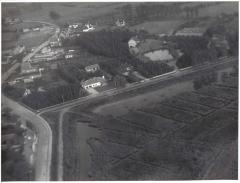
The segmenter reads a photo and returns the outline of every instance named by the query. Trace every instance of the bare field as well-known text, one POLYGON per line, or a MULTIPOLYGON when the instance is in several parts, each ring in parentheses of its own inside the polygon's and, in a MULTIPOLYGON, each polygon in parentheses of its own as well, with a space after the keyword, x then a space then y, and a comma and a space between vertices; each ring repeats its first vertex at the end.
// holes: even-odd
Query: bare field
POLYGON ((135 30, 145 30, 151 34, 168 34, 175 30, 179 26, 185 22, 184 20, 170 20, 166 21, 155 21, 147 22, 130 27, 130 30, 134 31, 135 30))

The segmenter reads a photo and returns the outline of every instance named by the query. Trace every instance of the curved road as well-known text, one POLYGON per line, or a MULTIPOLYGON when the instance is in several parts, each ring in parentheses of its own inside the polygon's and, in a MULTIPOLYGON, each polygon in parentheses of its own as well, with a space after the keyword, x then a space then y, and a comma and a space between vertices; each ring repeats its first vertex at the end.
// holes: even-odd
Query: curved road
MULTIPOLYGON (((50 181, 51 164, 52 152, 52 132, 50 127, 48 123, 41 116, 36 114, 27 108, 20 104, 7 97, 2 94, 2 104, 11 109, 13 113, 17 115, 23 119, 30 122, 34 125, 37 134, 38 140, 37 147, 36 149, 34 162, 35 166, 35 180, 38 181, 50 181)), ((34 52, 27 55, 23 58, 23 62, 27 61, 37 53, 41 49, 49 44, 49 40, 53 37, 58 35, 60 31, 60 29, 58 26, 51 23, 31 20, 27 20, 22 22, 37 22, 50 25, 56 27, 55 34, 51 36, 48 40, 38 46, 34 51, 34 52)))
POLYGON ((7 97, 2 94, 2 101, 3 105, 11 109, 13 113, 17 115, 23 119, 30 122, 34 125, 38 139, 37 147, 36 149, 34 161, 35 169, 35 180, 38 181, 49 181, 50 179, 50 175, 52 152, 52 132, 50 127, 48 123, 41 117, 18 103, 7 97))

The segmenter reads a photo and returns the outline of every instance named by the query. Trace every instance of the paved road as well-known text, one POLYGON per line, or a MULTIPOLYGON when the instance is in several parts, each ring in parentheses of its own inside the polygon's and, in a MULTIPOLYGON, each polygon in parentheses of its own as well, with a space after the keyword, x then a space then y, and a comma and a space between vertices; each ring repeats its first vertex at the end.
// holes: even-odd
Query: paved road
POLYGON ((219 61, 215 63, 198 66, 176 71, 159 76, 150 79, 142 80, 141 82, 135 83, 132 84, 127 87, 120 89, 114 89, 110 90, 100 93, 97 95, 91 95, 63 103, 41 109, 36 111, 37 113, 41 114, 47 112, 59 110, 63 109, 63 108, 76 106, 86 102, 90 102, 90 100, 94 100, 104 98, 122 93, 128 92, 134 90, 148 86, 159 84, 161 82, 169 80, 178 79, 184 76, 190 75, 193 76, 198 73, 204 71, 204 70, 214 68, 218 66, 224 66, 229 64, 233 64, 239 58, 232 57, 230 58, 226 58, 219 61))
POLYGON ((50 127, 46 121, 41 117, 35 114, 35 113, 19 104, 11 99, 10 99, 2 94, 2 100, 3 106, 5 106, 9 108, 17 115, 22 119, 30 122, 34 125, 38 139, 38 141, 36 149, 34 162, 35 164, 35 180, 38 181, 50 181, 51 157, 52 159, 52 132, 50 127))

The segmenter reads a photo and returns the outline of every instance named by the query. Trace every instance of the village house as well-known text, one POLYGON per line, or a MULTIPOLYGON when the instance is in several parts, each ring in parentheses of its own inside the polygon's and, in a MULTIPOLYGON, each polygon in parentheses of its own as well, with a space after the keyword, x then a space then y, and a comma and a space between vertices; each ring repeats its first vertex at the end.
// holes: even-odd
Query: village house
POLYGON ((133 48, 138 47, 136 46, 140 43, 140 39, 136 36, 134 37, 132 37, 128 42, 128 44, 129 48, 133 48))
POLYGON ((81 84, 84 89, 93 88, 99 87, 102 86, 106 84, 106 81, 104 76, 100 77, 94 77, 88 80, 82 82, 81 84))
POLYGON ((73 54, 66 54, 65 57, 65 59, 68 59, 73 58, 73 54))
POLYGON ((85 69, 85 71, 89 73, 92 72, 93 73, 99 70, 100 68, 101 67, 97 64, 93 64, 95 65, 86 66, 85 69))
POLYGON ((92 24, 88 23, 86 24, 85 25, 86 28, 81 31, 85 32, 89 32, 95 30, 95 28, 92 24))
POLYGON ((193 27, 187 27, 189 28, 184 28, 180 30, 175 33, 176 36, 197 36, 199 37, 203 36, 206 31, 206 30, 205 28, 193 27))
POLYGON ((123 20, 119 20, 119 18, 116 22, 116 26, 120 27, 124 27, 126 24, 127 23, 123 20))
POLYGON ((22 31, 24 33, 30 32, 30 29, 28 28, 23 28, 22 31))

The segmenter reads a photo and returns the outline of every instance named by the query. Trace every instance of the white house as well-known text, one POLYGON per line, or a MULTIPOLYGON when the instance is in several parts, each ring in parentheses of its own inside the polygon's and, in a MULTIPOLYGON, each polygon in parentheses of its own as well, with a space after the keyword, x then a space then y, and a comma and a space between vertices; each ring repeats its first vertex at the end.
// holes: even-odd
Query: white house
POLYGON ((100 66, 97 64, 92 64, 94 65, 87 66, 85 67, 85 71, 89 73, 90 72, 95 72, 100 69, 100 66))
POLYGON ((129 48, 135 48, 140 42, 140 41, 137 36, 132 38, 128 41, 128 44, 129 48))
POLYGON ((105 85, 106 83, 105 77, 104 76, 102 77, 94 77, 81 83, 81 84, 84 89, 93 88, 94 88, 105 85))
POLYGON ((124 27, 126 24, 127 23, 123 20, 119 20, 119 18, 116 22, 116 25, 119 27, 124 27))
POLYGON ((65 59, 68 59, 73 58, 73 54, 66 54, 65 57, 65 59))
POLYGON ((89 32, 95 30, 95 29, 92 24, 89 23, 85 24, 85 26, 87 28, 83 29, 83 32, 89 32))
POLYGON ((31 90, 30 89, 26 89, 23 95, 23 96, 27 96, 27 95, 31 94, 31 90))

